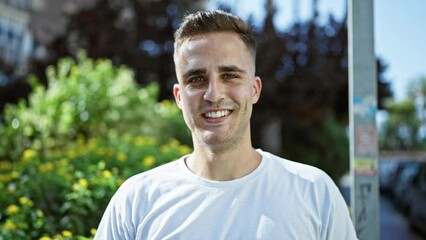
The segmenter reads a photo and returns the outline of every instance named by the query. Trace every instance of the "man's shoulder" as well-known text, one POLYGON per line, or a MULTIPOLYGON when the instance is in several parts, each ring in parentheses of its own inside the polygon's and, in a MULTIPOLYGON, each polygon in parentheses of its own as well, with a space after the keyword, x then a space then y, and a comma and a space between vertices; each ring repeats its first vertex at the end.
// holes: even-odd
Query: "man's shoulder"
POLYGON ((124 192, 139 192, 144 189, 148 188, 152 186, 156 186, 161 185, 162 182, 171 182, 170 180, 179 176, 181 169, 180 163, 181 159, 173 161, 157 167, 134 175, 130 177, 120 186, 119 191, 124 192))
POLYGON ((290 177, 296 178, 312 182, 323 181, 329 181, 330 177, 322 170, 314 166, 298 162, 281 157, 265 151, 261 151, 262 156, 267 159, 270 164, 268 164, 270 168, 273 172, 277 172, 279 174, 284 174, 290 177))
POLYGON ((284 186, 291 186, 294 192, 303 191, 310 189, 309 191, 318 195, 325 196, 326 195, 331 196, 331 195, 335 196, 338 192, 338 188, 329 175, 322 170, 314 166, 309 165, 293 161, 283 158, 277 156, 270 153, 265 153, 264 155, 267 159, 270 164, 268 164, 268 169, 269 175, 271 175, 275 183, 280 183, 284 186))
POLYGON ((156 179, 161 179, 165 177, 165 176, 169 176, 171 177, 177 173, 178 171, 179 173, 180 165, 180 160, 182 159, 178 159, 167 163, 162 165, 143 172, 137 174, 130 177, 125 181, 128 182, 138 182, 142 180, 144 181, 156 179))

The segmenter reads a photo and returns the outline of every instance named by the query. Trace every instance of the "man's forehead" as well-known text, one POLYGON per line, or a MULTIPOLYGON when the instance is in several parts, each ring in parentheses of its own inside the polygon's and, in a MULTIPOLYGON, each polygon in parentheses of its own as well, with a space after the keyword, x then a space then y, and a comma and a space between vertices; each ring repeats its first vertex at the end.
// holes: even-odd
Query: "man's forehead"
POLYGON ((180 68, 180 73, 187 71, 190 69, 200 69, 205 68, 214 69, 218 69, 219 65, 224 66, 235 66, 241 69, 246 69, 250 72, 253 71, 246 68, 254 68, 254 60, 249 50, 238 34, 231 32, 215 32, 213 33, 201 34, 185 38, 175 53, 174 59, 175 61, 176 67, 180 68))
POLYGON ((187 37, 182 39, 178 47, 181 48, 185 46, 192 45, 201 42, 207 41, 210 43, 221 41, 224 39, 235 42, 234 44, 238 44, 237 41, 240 44, 245 45, 243 41, 239 36, 237 33, 226 31, 222 31, 224 32, 214 32, 199 34, 187 37))

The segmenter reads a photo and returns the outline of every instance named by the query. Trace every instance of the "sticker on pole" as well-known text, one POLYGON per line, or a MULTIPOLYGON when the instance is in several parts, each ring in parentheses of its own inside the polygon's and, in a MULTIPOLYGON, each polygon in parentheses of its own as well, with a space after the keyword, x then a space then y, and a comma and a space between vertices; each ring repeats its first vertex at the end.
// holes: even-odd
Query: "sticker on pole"
POLYGON ((377 161, 376 159, 368 158, 355 158, 354 165, 354 170, 356 175, 361 175, 376 176, 377 174, 377 161))
POLYGON ((359 125, 355 127, 355 154, 358 155, 362 155, 373 156, 377 154, 377 142, 376 129, 374 125, 359 125))
POLYGON ((376 95, 369 95, 363 98, 359 96, 354 97, 353 101, 354 107, 353 112, 354 110, 354 114, 360 117, 364 118, 375 117, 377 110, 377 104, 376 95))

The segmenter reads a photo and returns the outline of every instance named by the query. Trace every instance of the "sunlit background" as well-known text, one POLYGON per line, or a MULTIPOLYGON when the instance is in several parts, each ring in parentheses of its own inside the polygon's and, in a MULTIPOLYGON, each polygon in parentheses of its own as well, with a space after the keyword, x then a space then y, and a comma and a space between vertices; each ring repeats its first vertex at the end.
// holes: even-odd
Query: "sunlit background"
MULTIPOLYGON (((400 1, 402 0, 374 0, 375 42, 375 49, 378 57, 381 57, 388 66, 385 75, 391 82, 394 93, 394 97, 399 100, 404 99, 410 83, 415 79, 426 74, 426 70, 424 64, 424 57, 426 53, 426 46, 424 43, 426 39, 426 32, 422 24, 426 19, 424 12, 426 8, 426 2, 422 0, 400 1)), ((306 21, 312 17, 312 0, 284 0, 282 1, 276 1, 277 12, 274 21, 277 28, 285 30, 291 26, 295 21, 306 21)), ((249 1, 237 0, 225 1, 217 0, 209 2, 208 7, 212 9, 218 6, 222 3, 229 3, 235 7, 234 11, 241 16, 248 17, 250 14, 254 16, 256 25, 260 25, 265 13, 264 8, 258 6, 265 5, 264 0, 257 0, 249 1)), ((338 19, 344 19, 346 12, 346 1, 342 0, 318 0, 318 10, 321 14, 320 23, 325 24, 330 13, 338 19)))
MULTIPOLYGON (((327 172, 339 186, 350 206, 347 193, 349 165, 348 128, 347 4, 346 0, 166 0, 0 0, 0 239, 92 239, 108 200, 124 180, 130 176, 171 161, 191 151, 191 137, 172 98, 171 88, 175 81, 173 61, 173 33, 185 13, 203 9, 224 9, 242 17, 254 26, 259 45, 256 69, 264 84, 263 95, 255 108, 252 120, 253 142, 255 146, 293 160, 317 166, 327 172)), ((426 69, 425 61, 426 51, 426 0, 374 0, 374 37, 378 71, 377 78, 379 111, 377 115, 378 139, 380 149, 381 239, 424 239, 426 208, 426 69)))

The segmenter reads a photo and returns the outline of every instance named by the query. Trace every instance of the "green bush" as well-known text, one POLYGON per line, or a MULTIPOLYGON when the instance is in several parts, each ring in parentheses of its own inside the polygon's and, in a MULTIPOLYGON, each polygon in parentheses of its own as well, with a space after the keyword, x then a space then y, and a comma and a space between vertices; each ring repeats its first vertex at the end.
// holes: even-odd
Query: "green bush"
POLYGON ((294 138, 288 139, 287 138, 283 145, 285 150, 285 157, 318 167, 328 173, 333 180, 337 183, 342 176, 349 170, 349 141, 344 126, 338 123, 333 114, 329 114, 321 124, 319 125, 315 131, 304 132, 301 136, 304 140, 294 138))
POLYGON ((80 52, 75 62, 72 58, 65 58, 59 61, 57 67, 51 66, 47 68, 48 88, 38 83, 37 79, 33 77, 29 78, 34 90, 29 97, 28 105, 23 100, 17 105, 6 106, 4 113, 4 124, 0 124, 0 158, 12 160, 19 158, 24 150, 29 148, 34 149, 44 155, 55 149, 61 148, 81 134, 87 138, 100 136, 108 138, 114 137, 124 133, 128 133, 155 136, 166 142, 171 136, 185 143, 190 144, 189 132, 185 125, 179 109, 168 101, 157 103, 158 87, 155 83, 140 89, 134 81, 133 71, 125 67, 114 67, 111 61, 105 59, 93 60, 86 57, 84 52, 80 52))
POLYGON ((112 140, 101 138, 93 138, 86 140, 81 136, 78 140, 60 151, 51 153, 49 157, 41 157, 36 150, 30 149, 25 150, 20 161, 12 164, 6 161, 1 161, 0 182, 0 198, 2 207, 0 211, 0 239, 38 239, 42 237, 50 237, 54 239, 72 239, 84 236, 91 238, 111 197, 124 180, 131 176, 168 162, 190 152, 190 148, 181 144, 176 140, 172 139, 162 145, 156 138, 148 136, 136 136, 127 134, 112 140))
POLYGON ((47 69, 48 87, 41 86, 35 78, 31 78, 33 90, 29 97, 28 103, 22 101, 17 105, 7 105, 4 114, 4 121, 0 126, 0 239, 91 239, 110 198, 124 180, 131 176, 176 159, 189 152, 190 136, 179 109, 172 101, 157 102, 158 86, 154 84, 141 88, 136 85, 132 71, 125 67, 114 67, 110 61, 104 59, 94 60, 87 58, 82 51, 76 60, 69 58, 62 59, 56 67, 52 66, 47 69))

